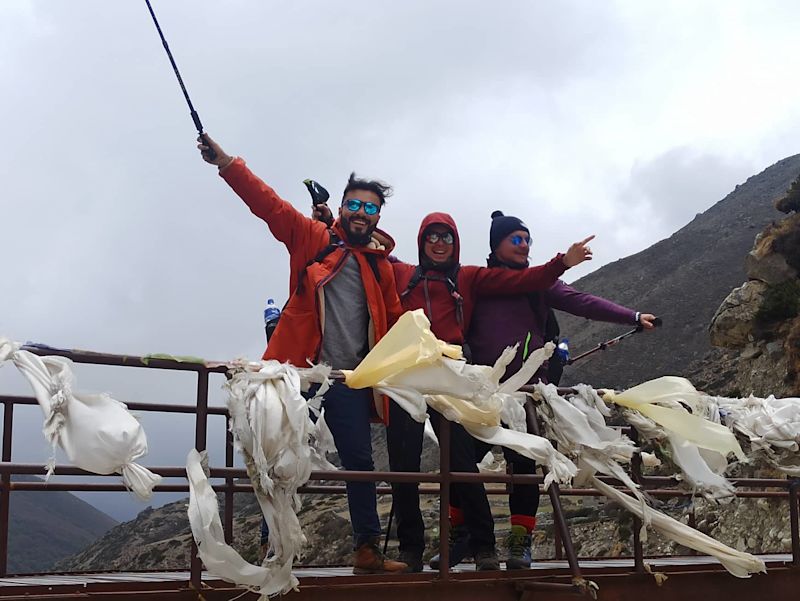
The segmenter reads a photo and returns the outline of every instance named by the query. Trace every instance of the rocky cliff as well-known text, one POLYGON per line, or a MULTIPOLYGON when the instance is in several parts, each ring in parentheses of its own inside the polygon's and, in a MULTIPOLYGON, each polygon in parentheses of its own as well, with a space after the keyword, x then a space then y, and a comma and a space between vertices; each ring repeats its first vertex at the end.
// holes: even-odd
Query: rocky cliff
MULTIPOLYGON (((664 374, 684 375, 692 364, 708 356, 713 359, 721 357, 724 353, 715 352, 709 339, 708 327, 715 312, 727 295, 747 278, 744 257, 751 249, 756 235, 772 222, 784 216, 774 206, 775 200, 782 197, 800 173, 800 154, 782 160, 750 178, 713 206, 668 238, 641 252, 605 266, 573 283, 577 289, 608 298, 635 309, 654 313, 664 318, 664 327, 656 332, 632 337, 565 370, 563 385, 585 382, 598 387, 624 388, 664 374)), ((626 327, 589 321, 558 312, 562 333, 570 338, 573 355, 626 331, 626 327)))
POLYGON ((726 350, 724 361, 701 363, 696 366, 698 384, 723 395, 738 396, 753 394, 764 397, 773 394, 778 397, 800 396, 800 278, 800 213, 800 178, 797 178, 787 193, 775 203, 775 207, 790 215, 767 226, 756 238, 755 243, 745 260, 747 280, 726 297, 713 316, 710 328, 711 344, 726 350))

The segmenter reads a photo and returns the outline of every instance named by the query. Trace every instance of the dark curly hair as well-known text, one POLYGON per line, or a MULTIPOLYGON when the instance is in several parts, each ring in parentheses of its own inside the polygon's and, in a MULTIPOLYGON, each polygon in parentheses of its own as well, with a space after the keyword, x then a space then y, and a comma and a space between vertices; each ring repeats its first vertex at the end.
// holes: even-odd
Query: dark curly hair
POLYGON ((355 172, 351 172, 348 181, 343 193, 342 201, 344 201, 348 192, 355 190, 364 190, 372 192, 378 196, 383 206, 386 202, 386 199, 392 195, 393 191, 391 186, 379 180, 370 180, 358 178, 355 172))

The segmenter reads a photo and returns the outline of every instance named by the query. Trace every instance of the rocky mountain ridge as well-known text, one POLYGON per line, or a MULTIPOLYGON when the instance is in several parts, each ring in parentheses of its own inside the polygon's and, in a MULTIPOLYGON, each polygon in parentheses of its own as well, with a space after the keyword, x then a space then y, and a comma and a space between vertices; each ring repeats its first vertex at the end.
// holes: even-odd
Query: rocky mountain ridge
MULTIPOLYGON (((118 522, 70 493, 54 491, 17 491, 10 494, 9 511, 8 572, 14 574, 43 572, 52 569, 56 562, 79 551, 116 526, 118 522)), ((13 482, 42 482, 40 478, 33 476, 13 476, 13 482)))
MULTIPOLYGON (((604 266, 573 283, 574 287, 636 309, 663 316, 664 327, 654 332, 635 336, 566 369, 561 384, 568 385, 583 382, 598 387, 625 388, 662 375, 685 375, 694 362, 722 356, 711 345, 708 328, 715 311, 730 292, 747 278, 744 259, 752 247, 756 235, 772 222, 782 218, 783 214, 774 207, 774 202, 785 194, 800 172, 800 154, 779 161, 735 188, 732 192, 671 236, 638 253, 604 266)), ((626 327, 587 320, 558 312, 562 334, 569 337, 573 355, 626 331, 626 327)))

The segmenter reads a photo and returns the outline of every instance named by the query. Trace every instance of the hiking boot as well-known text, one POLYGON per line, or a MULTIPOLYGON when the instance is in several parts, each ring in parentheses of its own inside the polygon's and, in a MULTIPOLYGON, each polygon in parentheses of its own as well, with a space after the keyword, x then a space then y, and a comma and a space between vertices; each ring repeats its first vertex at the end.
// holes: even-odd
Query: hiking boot
MULTIPOLYGON (((468 528, 464 525, 460 525, 451 528, 449 532, 449 567, 452 568, 471 556, 471 551, 469 546, 470 538, 468 528)), ((440 555, 437 553, 429 562, 430 567, 435 570, 438 570, 440 565, 440 555)))
POLYGON ((378 547, 377 541, 365 543, 358 547, 354 554, 353 563, 353 574, 401 573, 409 567, 405 563, 385 558, 378 547))
POLYGON ((402 572, 409 573, 418 573, 423 571, 422 551, 406 550, 403 551, 400 551, 398 560, 408 566, 402 572))
POLYGON ((493 547, 491 548, 483 549, 474 552, 474 555, 476 570, 481 571, 491 571, 500 569, 500 565, 496 551, 493 547))
POLYGON ((506 570, 527 569, 531 567, 532 556, 531 549, 532 539, 531 535, 524 526, 518 525, 512 525, 509 533, 505 541, 507 552, 506 570))

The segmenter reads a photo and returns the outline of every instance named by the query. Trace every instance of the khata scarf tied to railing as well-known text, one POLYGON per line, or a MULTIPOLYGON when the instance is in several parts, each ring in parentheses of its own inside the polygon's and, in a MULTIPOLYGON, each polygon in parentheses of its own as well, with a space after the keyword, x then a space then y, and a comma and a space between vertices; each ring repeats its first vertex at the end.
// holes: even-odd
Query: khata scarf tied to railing
MULTIPOLYGON (((765 562, 751 554, 735 550, 649 506, 644 495, 618 462, 627 463, 636 449, 628 437, 606 424, 604 418, 611 415, 596 391, 585 385, 576 386, 578 394, 568 399, 561 398, 553 385, 537 385, 534 396, 543 402, 538 411, 545 423, 548 436, 556 440, 563 449, 575 459, 580 470, 575 483, 585 483, 597 489, 610 499, 618 503, 642 520, 641 539, 646 540, 646 528, 653 527, 668 538, 680 544, 717 558, 730 573, 738 577, 749 577, 751 573, 766 572, 765 562), (595 477, 597 472, 619 479, 632 493, 633 497, 604 483, 595 477)), ((704 445, 725 448, 720 442, 728 438, 716 428, 711 428, 715 434, 706 441, 700 433, 707 426, 697 424, 694 419, 683 420, 683 416, 670 416, 661 420, 685 435, 693 433, 693 439, 704 445)), ((627 391, 621 395, 605 394, 612 403, 616 399, 642 399, 641 390, 659 391, 657 398, 664 399, 666 381, 660 384, 627 391)), ((696 449, 693 444, 682 439, 688 450, 696 449)), ((685 390, 685 382, 673 383, 685 390)), ((696 416, 686 413, 691 418, 696 416)))
MULTIPOLYGON (((198 546, 198 555, 212 574, 258 593, 264 598, 296 589, 298 582, 290 569, 306 541, 296 514, 301 504, 296 490, 308 480, 313 467, 335 469, 327 460, 315 454, 311 446, 312 428, 308 403, 301 394, 301 380, 299 372, 289 365, 268 361, 260 363, 242 364, 226 384, 231 429, 235 443, 242 456, 257 499, 270 531, 269 552, 261 567, 250 564, 225 542, 216 497, 201 467, 202 457, 193 449, 187 459, 187 473, 190 484, 189 519, 193 535, 198 546)), ((325 378, 326 373, 317 371, 310 374, 319 379, 325 378)))
POLYGON ((30 383, 44 416, 43 432, 46 439, 53 447, 53 453, 47 464, 47 478, 54 472, 56 446, 62 447, 72 465, 90 472, 103 475, 115 473, 121 474, 126 487, 143 500, 150 500, 153 489, 163 478, 134 462, 148 452, 146 436, 140 423, 128 410, 125 404, 112 398, 107 394, 91 394, 74 392, 75 379, 72 371, 73 363, 68 359, 54 356, 41 357, 20 349, 20 345, 0 336, 0 365, 11 360, 30 383))
POLYGON ((404 314, 354 370, 344 371, 345 383, 352 388, 372 388, 390 397, 418 422, 425 422, 429 405, 449 420, 460 424, 474 437, 489 444, 507 447, 548 467, 549 471, 545 481, 546 488, 552 481, 569 482, 577 471, 576 466, 546 439, 524 431, 524 395, 517 392, 533 375, 554 349, 552 343, 533 352, 517 373, 501 385, 500 379, 515 355, 516 348, 507 349, 493 367, 468 364, 461 359, 461 347, 446 344, 436 338, 430 330, 430 323, 422 310, 415 310, 404 314), (501 427, 502 417, 518 430, 501 427))

